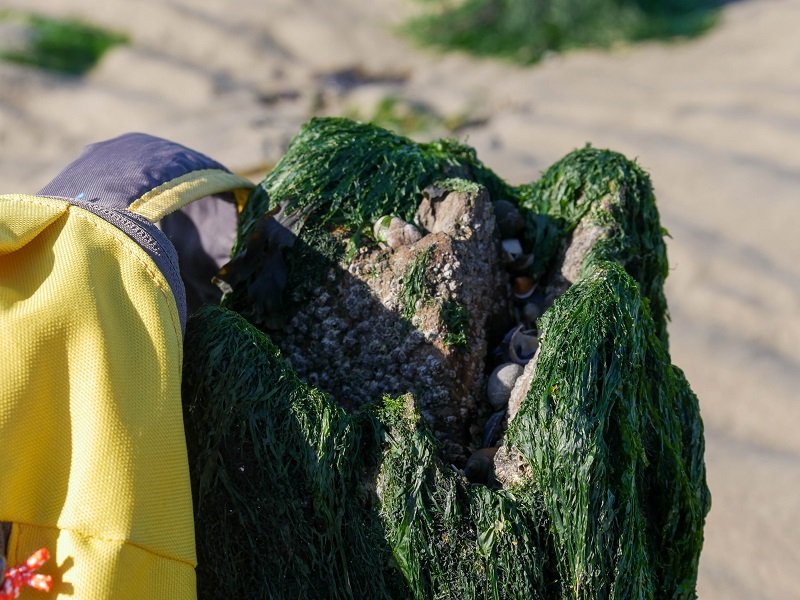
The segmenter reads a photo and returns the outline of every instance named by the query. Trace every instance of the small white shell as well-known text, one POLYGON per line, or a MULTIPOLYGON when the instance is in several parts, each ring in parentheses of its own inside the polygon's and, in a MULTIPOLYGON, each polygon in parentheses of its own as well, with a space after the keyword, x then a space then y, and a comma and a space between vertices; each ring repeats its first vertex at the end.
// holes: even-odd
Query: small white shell
POLYGON ((373 232, 376 239, 381 242, 386 242, 386 235, 388 232, 391 221, 393 217, 391 215, 387 215, 380 218, 376 221, 373 228, 373 232))
POLYGON ((523 249, 519 240, 515 239, 506 239, 501 242, 504 253, 505 253, 507 262, 513 262, 523 255, 523 249))
POLYGON ((518 365, 526 365, 534 356, 539 346, 539 340, 534 329, 523 330, 523 326, 521 324, 513 333, 509 345, 509 354, 512 361, 518 365))

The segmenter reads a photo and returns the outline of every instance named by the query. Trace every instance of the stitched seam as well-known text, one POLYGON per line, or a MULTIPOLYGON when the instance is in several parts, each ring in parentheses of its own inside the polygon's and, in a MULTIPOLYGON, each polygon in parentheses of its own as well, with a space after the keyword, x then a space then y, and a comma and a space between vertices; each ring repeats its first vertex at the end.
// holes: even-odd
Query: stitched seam
MULTIPOLYGON (((124 240, 119 238, 119 233, 118 231, 101 226, 92 219, 71 209, 78 208, 70 206, 68 210, 69 213, 88 222, 97 229, 104 232, 110 236, 119 246, 123 250, 140 264, 152 281, 164 296, 167 302, 167 306, 171 308, 175 301, 172 295, 171 290, 165 289, 155 273, 153 273, 148 264, 128 247, 124 240), (172 296, 172 302, 169 301, 172 296)), ((175 319, 177 310, 177 306, 175 310, 168 310, 177 339, 181 339, 180 328, 175 319)), ((97 219, 103 221, 98 216, 97 219)))
MULTIPOLYGON (((16 521, 11 521, 19 527, 28 527, 45 529, 59 531, 65 531, 84 538, 88 538, 105 542, 111 542, 125 545, 129 545, 154 556, 186 565, 194 569, 196 565, 189 561, 157 552, 140 544, 129 540, 84 533, 74 529, 48 525, 42 525, 31 523, 16 521)), ((17 545, 15 549, 15 553, 19 558, 19 543, 20 533, 18 530, 17 535, 17 545)))
MULTIPOLYGON (((62 201, 57 200, 49 202, 43 201, 38 197, 19 194, 13 194, 9 195, 4 195, 0 196, 0 200, 11 201, 19 201, 28 202, 51 208, 54 208, 61 205, 62 201)), ((67 210, 68 206, 64 206, 65 213, 67 210)), ((63 202, 68 202, 65 198, 63 202)))

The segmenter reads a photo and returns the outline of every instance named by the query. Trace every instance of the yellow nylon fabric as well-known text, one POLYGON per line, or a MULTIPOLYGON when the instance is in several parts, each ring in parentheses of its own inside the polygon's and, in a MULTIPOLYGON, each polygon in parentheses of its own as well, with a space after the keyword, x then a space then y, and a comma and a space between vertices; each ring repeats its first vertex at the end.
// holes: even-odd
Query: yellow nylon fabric
POLYGON ((66 211, 67 207, 64 202, 43 198, 30 198, 26 201, 26 197, 19 195, 9 195, 6 202, 0 202, 0 255, 18 249, 36 237, 40 231, 66 211))
POLYGON ((180 398, 182 343, 177 307, 167 283, 148 255, 130 238, 93 214, 60 201, 20 196, 0 196, 0 211, 5 223, 28 223, 2 232, 6 250, 0 257, 0 521, 15 522, 8 550, 8 564, 17 564, 42 545, 54 555, 42 571, 53 575, 56 586, 51 596, 33 592, 28 597, 182 599, 195 597, 195 554, 191 495, 180 398))
POLYGON ((196 200, 222 192, 233 191, 236 196, 237 206, 242 206, 248 194, 256 186, 247 179, 219 169, 205 169, 191 172, 167 182, 151 190, 136 200, 129 206, 129 210, 143 216, 152 222, 157 222, 168 214, 196 200))

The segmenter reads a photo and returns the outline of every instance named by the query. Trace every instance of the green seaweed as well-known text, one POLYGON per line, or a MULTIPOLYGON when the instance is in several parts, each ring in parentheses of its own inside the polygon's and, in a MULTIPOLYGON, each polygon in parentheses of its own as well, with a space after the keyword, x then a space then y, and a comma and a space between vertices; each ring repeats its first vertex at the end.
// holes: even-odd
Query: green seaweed
POLYGON ((196 510, 198 597, 335 598, 545 598, 545 572, 553 554, 546 542, 544 507, 539 497, 474 487, 435 458, 439 445, 414 409, 412 396, 390 399, 354 418, 347 415, 320 392, 300 381, 266 336, 233 311, 208 306, 189 319, 186 334, 183 395, 196 510))
MULTIPOLYGON (((288 293, 296 308, 301 306, 307 292, 320 284, 329 264, 327 260, 315 261, 314 252, 321 258, 332 255, 331 246, 345 239, 347 247, 344 252, 336 252, 336 259, 347 264, 357 249, 370 238, 373 223, 385 215, 396 215, 409 222, 413 220, 423 189, 436 181, 454 177, 469 178, 485 186, 494 197, 515 197, 516 190, 504 182, 478 160, 474 149, 451 139, 420 144, 376 126, 339 118, 315 118, 306 123, 290 144, 286 154, 250 197, 240 217, 239 235, 233 250, 234 258, 244 252, 246 242, 266 213, 285 203, 287 216, 302 210, 307 216, 299 240, 298 249, 308 248, 305 259, 287 257, 289 286, 288 293), (301 286, 293 286, 291 282, 301 282, 301 286)), ((257 319, 258 307, 248 307, 243 290, 234 289, 234 293, 226 299, 226 306, 239 310, 263 328, 269 329, 270 322, 257 319)), ((252 277, 245 287, 257 285, 252 277)))
POLYGON ((478 194, 482 188, 480 184, 470 180, 461 178, 450 178, 440 182, 438 181, 433 184, 437 187, 443 188, 449 191, 470 194, 478 194))
POLYGON ((122 33, 107 30, 79 19, 57 19, 37 14, 6 11, 0 15, 0 20, 15 21, 25 25, 29 30, 29 39, 23 47, 0 52, 0 58, 7 61, 71 75, 82 75, 89 71, 110 48, 129 42, 128 36, 122 33))
POLYGON ((492 491, 485 487, 468 485, 461 476, 441 465, 436 457, 438 444, 415 409, 411 395, 394 400, 388 399, 376 413, 385 427, 387 444, 383 456, 379 480, 382 489, 381 517, 397 563, 417 600, 432 598, 457 600, 482 598, 497 600, 502 598, 541 599, 549 597, 547 578, 552 552, 547 542, 545 513, 539 495, 506 491, 492 491))
POLYGON ((443 346, 456 346, 460 348, 466 348, 467 344, 467 332, 469 328, 469 315, 467 309, 453 300, 449 300, 443 303, 440 313, 440 325, 445 328, 446 333, 443 342, 443 346))
POLYGON ((433 246, 428 246, 417 253, 414 257, 409 266, 408 270, 403 279, 400 297, 402 306, 401 311, 404 319, 409 321, 417 310, 416 306, 419 301, 423 301, 430 296, 428 289, 428 282, 426 272, 429 261, 433 250, 433 246))
POLYGON ((648 39, 670 39, 700 35, 714 25, 719 4, 718 0, 467 0, 460 2, 449 0, 419 0, 429 8, 406 26, 404 31, 421 44, 446 49, 465 51, 480 56, 493 56, 524 64, 533 64, 550 52, 586 47, 607 48, 624 41, 636 41, 648 39))
POLYGON ((680 372, 672 366, 637 284, 617 263, 590 261, 591 267, 540 320, 541 342, 536 374, 523 405, 507 433, 507 440, 518 448, 531 464, 536 489, 542 493, 549 513, 565 598, 694 598, 704 518, 711 504, 705 480, 702 428, 697 401, 680 372))
POLYGON ((254 192, 242 214, 239 239, 244 239, 257 220, 271 208, 285 200, 289 201, 287 212, 311 206, 306 228, 310 230, 323 224, 344 227, 357 238, 365 227, 370 227, 380 217, 391 213, 411 222, 419 202, 421 190, 438 179, 456 175, 464 176, 486 186, 493 198, 514 195, 513 189, 480 162, 473 149, 454 140, 443 140, 420 144, 376 126, 338 118, 314 118, 307 123, 294 138, 282 159, 254 192))
POLYGON ((183 396, 196 514, 196 534, 199 565, 197 570, 199 598, 402 598, 405 587, 392 561, 374 505, 376 499, 358 481, 362 470, 374 470, 380 447, 370 419, 352 419, 320 392, 299 380, 267 337, 235 312, 207 306, 188 321, 185 342, 183 396))
POLYGON ((615 152, 593 148, 588 146, 570 153, 547 170, 539 180, 519 188, 522 206, 526 209, 526 243, 533 243, 536 257, 533 270, 536 275, 543 273, 552 260, 562 239, 573 230, 585 216, 591 223, 609 228, 608 235, 600 239, 584 261, 584 268, 591 269, 596 262, 610 260, 622 265, 638 283, 656 324, 658 337, 666 347, 668 311, 662 287, 669 271, 662 229, 649 176, 636 163, 615 152))

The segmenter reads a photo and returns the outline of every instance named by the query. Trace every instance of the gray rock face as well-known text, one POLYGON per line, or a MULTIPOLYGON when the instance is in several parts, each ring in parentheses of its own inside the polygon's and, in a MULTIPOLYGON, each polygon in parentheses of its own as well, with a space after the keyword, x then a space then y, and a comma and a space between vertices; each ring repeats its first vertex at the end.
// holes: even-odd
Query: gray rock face
POLYGON ((555 266, 547 279, 548 283, 544 292, 545 299, 544 308, 549 307, 555 299, 561 295, 577 280, 585 257, 600 238, 609 234, 608 229, 589 223, 585 217, 578 224, 574 231, 563 240, 555 260, 555 266))
POLYGON ((494 315, 508 314, 508 279, 499 267, 499 244, 493 233, 495 225, 488 194, 483 190, 477 193, 450 193, 437 200, 422 200, 418 214, 420 225, 429 232, 416 242, 392 248, 362 247, 347 267, 331 269, 323 292, 310 299, 284 329, 271 335, 299 376, 331 395, 342 406, 351 412, 386 395, 395 396, 413 392, 418 408, 444 446, 444 459, 462 468, 480 436, 478 413, 485 411, 484 361, 487 354, 487 325, 494 315), (419 294, 408 296, 412 278, 418 283, 419 294))
POLYGON ((508 409, 506 414, 507 422, 510 423, 518 412, 522 402, 525 398, 531 383, 534 377, 539 352, 538 348, 533 358, 525 365, 524 369, 521 369, 520 374, 513 384, 513 388, 510 393, 508 403, 508 409))

